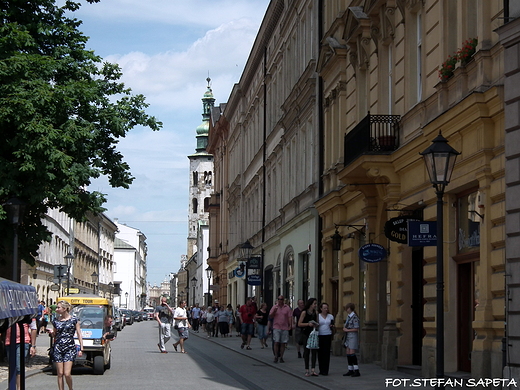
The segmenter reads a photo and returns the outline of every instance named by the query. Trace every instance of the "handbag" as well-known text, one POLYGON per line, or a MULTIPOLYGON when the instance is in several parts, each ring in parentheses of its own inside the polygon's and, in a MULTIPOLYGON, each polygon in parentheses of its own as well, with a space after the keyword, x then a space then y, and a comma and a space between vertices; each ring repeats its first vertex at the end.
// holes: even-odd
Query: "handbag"
POLYGON ((307 342, 306 348, 309 349, 319 349, 319 337, 318 332, 315 328, 309 335, 307 342))

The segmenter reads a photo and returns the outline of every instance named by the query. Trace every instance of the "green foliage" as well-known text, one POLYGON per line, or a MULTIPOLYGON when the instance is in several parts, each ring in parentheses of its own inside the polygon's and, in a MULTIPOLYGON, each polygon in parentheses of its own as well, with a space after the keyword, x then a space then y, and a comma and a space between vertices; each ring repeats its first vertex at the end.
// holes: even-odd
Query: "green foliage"
MULTIPOLYGON (((0 4, 0 130, 2 134, 0 145, 0 200, 2 204, 11 197, 17 197, 28 204, 20 236, 20 256, 28 262, 32 262, 31 255, 35 255, 39 244, 50 236, 40 220, 49 208, 59 208, 75 219, 82 220, 88 211, 100 213, 106 200, 103 194, 86 190, 92 179, 105 174, 112 186, 128 188, 133 180, 129 167, 116 147, 119 139, 137 125, 158 130, 163 124, 145 113, 147 106, 143 95, 135 95, 119 81, 122 74, 118 65, 104 63, 94 52, 84 49, 88 38, 79 31, 80 21, 66 16, 66 12, 77 10, 81 4, 67 0, 64 6, 58 7, 53 0, 3 0, 0 4)), ((5 219, 4 210, 0 209, 0 257, 5 258, 12 245, 12 228, 5 219)), ((92 4, 100 0, 88 0, 92 4)))

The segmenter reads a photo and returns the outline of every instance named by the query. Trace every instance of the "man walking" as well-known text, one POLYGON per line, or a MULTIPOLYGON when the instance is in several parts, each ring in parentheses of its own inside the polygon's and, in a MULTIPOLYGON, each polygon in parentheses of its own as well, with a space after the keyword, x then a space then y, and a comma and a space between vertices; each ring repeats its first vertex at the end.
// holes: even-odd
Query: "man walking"
POLYGON ((245 345, 247 350, 251 350, 250 344, 254 331, 254 320, 256 313, 255 308, 252 303, 252 298, 248 297, 245 304, 240 307, 239 311, 241 323, 241 331, 242 341, 241 348, 243 349, 245 345))
POLYGON ((289 342, 289 331, 292 327, 292 311, 290 307, 284 303, 284 296, 279 296, 276 306, 275 304, 269 313, 269 317, 273 319, 273 329, 274 351, 275 356, 274 363, 283 363, 284 361, 283 357, 285 349, 285 345, 289 342))
POLYGON ((196 302, 195 307, 192 308, 191 312, 192 324, 192 328, 194 332, 198 333, 199 331, 199 323, 201 314, 201 310, 198 303, 197 304, 196 302))
POLYGON ((161 299, 161 304, 155 308, 154 316, 159 325, 159 341, 158 346, 161 353, 168 353, 166 349, 166 344, 171 337, 171 323, 173 315, 173 311, 172 310, 167 303, 167 298, 163 296, 161 299))

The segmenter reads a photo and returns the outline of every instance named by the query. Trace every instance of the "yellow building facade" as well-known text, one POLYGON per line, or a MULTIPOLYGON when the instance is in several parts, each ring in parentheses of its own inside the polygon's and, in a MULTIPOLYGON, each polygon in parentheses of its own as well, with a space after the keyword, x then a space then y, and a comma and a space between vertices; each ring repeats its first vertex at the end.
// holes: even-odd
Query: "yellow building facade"
POLYGON ((323 38, 317 67, 323 86, 324 150, 323 195, 315 204, 322 221, 321 274, 322 300, 338 303, 337 324, 346 319, 341 307, 350 302, 355 303, 363 325, 361 333, 361 358, 365 361, 380 361, 384 369, 413 366, 421 376, 435 377, 436 333, 436 246, 413 247, 384 232, 388 221, 397 218, 436 221, 436 198, 421 154, 440 132, 460 154, 444 196, 444 260, 445 372, 463 372, 480 377, 500 377, 502 372, 501 344, 504 336, 505 194, 503 67, 503 50, 495 30, 502 25, 502 2, 486 1, 416 0, 368 1, 326 1, 322 3, 323 38), (388 254, 384 261, 366 264, 358 258, 358 249, 368 242, 382 245, 388 254), (339 250, 334 250, 332 237, 337 231, 342 238, 339 250))

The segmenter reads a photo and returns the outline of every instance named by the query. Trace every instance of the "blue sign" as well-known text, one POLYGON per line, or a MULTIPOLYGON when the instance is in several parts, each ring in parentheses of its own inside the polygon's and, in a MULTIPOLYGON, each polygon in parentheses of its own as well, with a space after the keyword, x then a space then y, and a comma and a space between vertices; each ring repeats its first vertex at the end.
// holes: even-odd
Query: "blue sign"
POLYGON ((243 268, 237 267, 234 271, 235 276, 239 278, 240 278, 244 277, 245 273, 245 268, 243 268))
POLYGON ((383 260, 387 257, 387 253, 386 249, 382 246, 374 243, 370 243, 362 246, 359 250, 358 253, 361 260, 366 262, 373 263, 378 262, 383 260))
POLYGON ((437 246, 437 226, 436 221, 408 221, 408 246, 437 246))
POLYGON ((253 286, 258 286, 262 285, 262 275, 255 274, 257 275, 248 275, 247 278, 247 284, 253 286))

